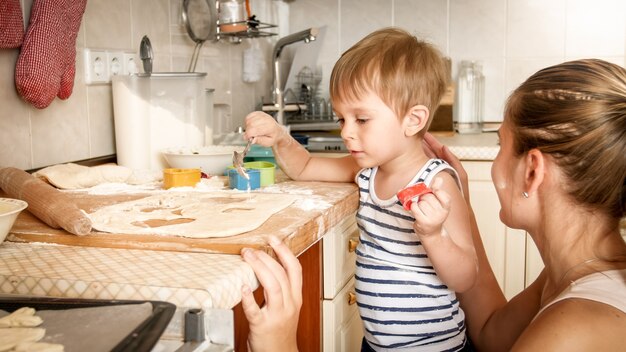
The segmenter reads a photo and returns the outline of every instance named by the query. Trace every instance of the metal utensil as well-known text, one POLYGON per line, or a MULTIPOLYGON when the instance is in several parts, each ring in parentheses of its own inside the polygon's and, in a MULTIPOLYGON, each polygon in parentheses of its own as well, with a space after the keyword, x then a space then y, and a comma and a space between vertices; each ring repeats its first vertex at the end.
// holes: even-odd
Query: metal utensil
POLYGON ((196 65, 200 52, 201 47, 205 41, 211 38, 215 38, 217 28, 217 18, 215 0, 183 0, 182 19, 188 34, 192 40, 196 43, 189 66, 188 72, 195 72, 196 65))
POLYGON ((247 178, 245 179, 249 179, 249 175, 248 174, 245 170, 243 166, 243 160, 250 148, 250 147, 254 140, 254 138, 250 138, 247 143, 242 153, 240 153, 236 151, 233 152, 233 165, 239 174, 241 176, 247 178))
POLYGON ((148 74, 152 74, 153 53, 151 43, 147 35, 143 37, 140 43, 140 58, 143 63, 144 72, 148 74))

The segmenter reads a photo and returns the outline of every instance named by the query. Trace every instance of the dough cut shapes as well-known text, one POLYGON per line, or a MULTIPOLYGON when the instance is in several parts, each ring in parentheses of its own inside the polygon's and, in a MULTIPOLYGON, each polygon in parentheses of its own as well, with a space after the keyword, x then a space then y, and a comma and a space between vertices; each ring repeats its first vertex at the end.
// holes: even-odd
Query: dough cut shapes
POLYGON ((40 317, 35 315, 35 309, 28 307, 22 307, 7 316, 0 318, 0 328, 17 327, 35 327, 41 324, 43 321, 40 317))
POLYGON ((45 336, 45 329, 41 328, 2 328, 0 331, 0 351, 10 351, 18 345, 22 343, 33 342, 37 342, 45 336))
POLYGON ((214 192, 207 193, 199 192, 177 193, 160 194, 136 200, 103 207, 88 215, 92 222, 92 227, 98 231, 125 234, 148 234, 171 235, 194 238, 201 238, 224 237, 236 235, 253 230, 259 227, 274 214, 286 208, 296 200, 298 196, 289 194, 214 192))
POLYGON ((12 352, 64 352, 64 346, 60 344, 47 343, 39 342, 24 342, 15 346, 12 352))

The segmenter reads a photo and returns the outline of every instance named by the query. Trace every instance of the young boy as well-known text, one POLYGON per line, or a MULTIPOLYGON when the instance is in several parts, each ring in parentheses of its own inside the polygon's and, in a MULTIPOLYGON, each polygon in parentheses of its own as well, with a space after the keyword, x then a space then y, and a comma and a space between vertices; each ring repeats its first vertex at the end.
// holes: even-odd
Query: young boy
POLYGON ((360 231, 360 243, 357 249, 356 289, 358 306, 365 329, 364 351, 383 351, 394 349, 433 351, 458 351, 466 347, 464 315, 454 294, 472 288, 477 272, 477 262, 471 236, 468 212, 456 179, 456 172, 442 160, 428 158, 422 147, 422 140, 445 89, 447 71, 439 51, 400 29, 386 28, 368 35, 343 54, 334 67, 330 83, 330 96, 341 130, 341 136, 351 155, 341 158, 313 157, 270 116, 261 112, 254 112, 246 117, 246 138, 255 137, 258 144, 272 147, 276 159, 282 170, 292 179, 343 182, 355 181, 359 187, 360 199, 357 221, 360 231), (398 191, 419 182, 424 182, 432 188, 433 192, 412 203, 410 211, 405 210, 396 195, 398 191))

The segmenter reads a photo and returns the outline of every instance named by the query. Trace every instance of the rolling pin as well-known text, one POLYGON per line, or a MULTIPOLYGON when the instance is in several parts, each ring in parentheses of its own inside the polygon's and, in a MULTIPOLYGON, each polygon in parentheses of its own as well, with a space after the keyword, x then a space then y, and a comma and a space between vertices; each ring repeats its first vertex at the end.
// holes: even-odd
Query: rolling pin
POLYGON ((52 228, 62 228, 71 233, 77 235, 86 235, 91 231, 92 225, 90 220, 72 201, 67 195, 41 180, 20 169, 9 167, 0 168, 0 187, 8 196, 28 202, 28 210, 34 215, 52 228))

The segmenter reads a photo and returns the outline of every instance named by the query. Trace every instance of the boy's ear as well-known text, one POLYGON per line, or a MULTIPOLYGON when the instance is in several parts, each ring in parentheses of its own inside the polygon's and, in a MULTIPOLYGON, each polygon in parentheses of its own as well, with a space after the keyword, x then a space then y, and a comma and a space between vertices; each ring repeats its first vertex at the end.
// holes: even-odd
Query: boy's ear
POLYGON ((405 128, 405 136, 411 136, 415 135, 422 130, 427 127, 429 120, 430 114, 429 110, 426 106, 422 105, 417 105, 412 107, 404 118, 405 128))

